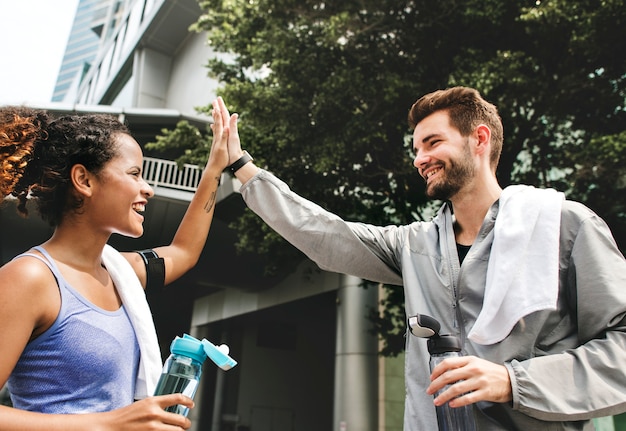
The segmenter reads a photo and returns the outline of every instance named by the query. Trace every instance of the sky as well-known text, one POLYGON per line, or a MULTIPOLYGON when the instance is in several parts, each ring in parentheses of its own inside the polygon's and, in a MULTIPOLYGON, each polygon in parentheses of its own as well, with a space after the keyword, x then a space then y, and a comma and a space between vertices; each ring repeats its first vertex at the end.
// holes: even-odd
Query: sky
POLYGON ((78 0, 0 0, 0 105, 31 103, 45 103, 50 102, 78 3, 78 0))

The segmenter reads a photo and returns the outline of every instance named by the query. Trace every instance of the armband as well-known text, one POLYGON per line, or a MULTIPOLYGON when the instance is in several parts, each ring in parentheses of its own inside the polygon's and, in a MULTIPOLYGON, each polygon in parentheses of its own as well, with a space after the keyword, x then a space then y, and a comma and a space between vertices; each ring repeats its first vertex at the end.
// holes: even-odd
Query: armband
POLYGON ((165 283, 165 268, 164 259, 160 257, 151 249, 136 251, 142 258, 145 264, 146 270, 146 292, 156 290, 154 291, 159 291, 163 290, 165 283))

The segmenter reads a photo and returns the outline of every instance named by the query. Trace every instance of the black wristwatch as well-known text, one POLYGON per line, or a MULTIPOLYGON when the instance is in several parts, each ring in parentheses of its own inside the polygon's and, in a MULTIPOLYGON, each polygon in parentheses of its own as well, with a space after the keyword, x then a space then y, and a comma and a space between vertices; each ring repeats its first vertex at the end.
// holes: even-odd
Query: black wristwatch
POLYGON ((247 163, 251 161, 253 161, 253 159, 248 152, 244 150, 243 154, 240 158, 230 165, 229 164, 228 168, 232 174, 233 172, 233 174, 247 163))

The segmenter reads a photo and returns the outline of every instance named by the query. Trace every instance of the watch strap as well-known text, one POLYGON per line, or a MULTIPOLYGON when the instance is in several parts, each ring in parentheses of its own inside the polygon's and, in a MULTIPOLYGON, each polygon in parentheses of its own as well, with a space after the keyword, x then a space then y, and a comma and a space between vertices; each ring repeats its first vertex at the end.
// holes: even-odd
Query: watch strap
POLYGON ((251 161, 253 161, 253 159, 248 152, 244 150, 243 154, 240 158, 230 165, 229 164, 228 168, 232 174, 233 172, 233 174, 247 163, 251 161))

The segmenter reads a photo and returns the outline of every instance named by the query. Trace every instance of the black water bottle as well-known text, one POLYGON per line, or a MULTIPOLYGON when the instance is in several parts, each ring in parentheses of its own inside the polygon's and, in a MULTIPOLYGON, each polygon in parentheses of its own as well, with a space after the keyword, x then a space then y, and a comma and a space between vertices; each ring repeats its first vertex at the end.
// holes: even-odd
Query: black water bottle
MULTIPOLYGON (((410 332, 414 335, 421 338, 427 338, 427 345, 430 356, 430 369, 431 373, 436 366, 445 359, 451 357, 457 357, 461 356, 462 345, 458 337, 451 335, 443 335, 439 334, 440 328, 440 323, 432 317, 425 315, 418 315, 409 317, 408 322, 410 332)), ((439 431, 476 431, 475 419, 473 415, 473 409, 471 405, 454 408, 446 403, 440 406, 436 406, 436 411, 439 431)), ((435 397, 448 388, 449 384, 433 395, 435 397)))
MULTIPOLYGON (((439 431, 475 431, 476 428, 472 405, 452 408, 446 403, 436 407, 436 411, 439 428, 439 431)), ((451 357, 457 357, 461 356, 461 345, 460 341, 457 337, 450 335, 441 335, 429 338, 427 342, 428 348, 430 355, 430 369, 431 373, 436 366, 445 359, 451 357)), ((436 397, 451 385, 447 385, 433 395, 436 397)))

